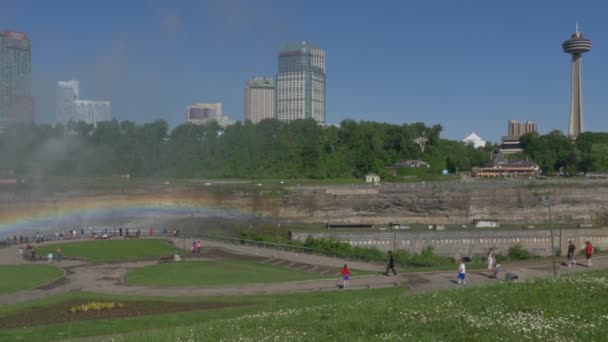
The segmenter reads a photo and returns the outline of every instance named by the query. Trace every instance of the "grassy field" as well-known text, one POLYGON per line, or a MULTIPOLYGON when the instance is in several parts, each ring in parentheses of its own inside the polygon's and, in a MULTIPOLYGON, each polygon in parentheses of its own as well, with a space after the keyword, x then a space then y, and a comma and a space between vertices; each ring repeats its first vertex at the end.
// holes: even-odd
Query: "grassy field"
POLYGON ((92 261, 105 262, 134 260, 147 259, 155 259, 163 256, 172 255, 180 250, 166 243, 165 241, 156 239, 125 239, 123 240, 97 240, 69 243, 58 243, 42 246, 36 249, 38 255, 46 256, 51 251, 54 255, 58 247, 60 247, 64 257, 84 258, 92 261))
POLYGON ((524 340, 541 341, 601 341, 608 337, 608 316, 605 310, 608 301, 604 295, 608 288, 607 272, 602 273, 571 275, 554 280, 547 280, 518 284, 504 284, 480 288, 458 289, 423 295, 410 296, 394 291, 354 291, 350 294, 331 296, 323 303, 300 302, 301 304, 241 315, 235 318, 214 320, 187 327, 182 327, 158 333, 143 332, 122 338, 118 337, 115 341, 150 341, 183 340, 202 341, 212 340, 243 341, 323 341, 327 340, 350 341, 401 341, 405 340, 428 341, 520 341, 524 340))
POLYGON ((207 286, 270 283, 294 281, 328 278, 332 278, 332 276, 287 269, 253 262, 235 261, 190 261, 186 262, 161 264, 149 266, 129 272, 125 277, 125 281, 131 284, 144 285, 183 286, 207 286))
POLYGON ((63 270, 57 267, 49 265, 0 265, 0 293, 10 293, 35 288, 57 279, 63 276, 63 270))
MULTIPOLYGON (((29 340, 43 341, 112 334, 112 341, 379 341, 589 341, 604 341, 608 335, 608 317, 605 308, 608 303, 605 293, 608 289, 608 271, 563 276, 555 280, 542 280, 524 283, 500 284, 478 288, 457 288, 430 294, 410 295, 401 288, 341 291, 261 296, 159 299, 146 299, 167 301, 167 306, 174 302, 201 302, 210 301, 246 305, 240 307, 133 317, 119 319, 79 320, 59 324, 0 329, 0 341, 29 340)), ((0 321, 10 320, 13 315, 42 310, 67 300, 84 299, 128 301, 143 298, 75 293, 12 306, 0 306, 0 321)))

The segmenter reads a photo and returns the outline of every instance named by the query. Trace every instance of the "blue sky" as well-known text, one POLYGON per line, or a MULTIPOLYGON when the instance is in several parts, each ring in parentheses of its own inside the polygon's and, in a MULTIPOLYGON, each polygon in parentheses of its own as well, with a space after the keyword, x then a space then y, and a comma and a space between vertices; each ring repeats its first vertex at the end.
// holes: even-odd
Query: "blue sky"
POLYGON ((327 122, 336 123, 346 118, 397 123, 422 121, 428 124, 441 123, 446 138, 461 139, 473 131, 488 140, 496 141, 506 133, 507 119, 536 120, 542 132, 567 129, 569 105, 570 58, 560 50, 562 41, 568 38, 578 20, 583 33, 594 42, 593 50, 584 56, 583 69, 585 130, 608 130, 607 62, 608 54, 608 27, 605 23, 608 4, 601 1, 318 1, 267 0, 169 1, 66 1, 22 1, 2 0, 0 28, 26 32, 33 43, 33 76, 39 121, 52 122, 55 114, 55 81, 75 78, 80 80, 82 98, 111 100, 116 119, 142 122, 162 118, 174 126, 184 121, 185 106, 198 102, 223 102, 225 114, 242 121, 244 82, 255 75, 275 75, 277 49, 289 42, 307 40, 321 46, 327 52, 327 122))

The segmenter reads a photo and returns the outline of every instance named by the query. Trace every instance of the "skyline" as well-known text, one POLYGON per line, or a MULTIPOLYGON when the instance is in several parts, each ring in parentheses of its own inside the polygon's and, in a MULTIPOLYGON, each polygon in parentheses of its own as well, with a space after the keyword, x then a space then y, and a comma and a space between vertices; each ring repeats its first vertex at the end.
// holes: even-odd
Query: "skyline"
POLYGON ((118 2, 80 6, 70 0, 53 4, 25 1, 9 3, 0 18, 0 28, 29 33, 33 47, 32 59, 37 118, 48 123, 54 118, 54 85, 57 80, 75 78, 88 85, 82 97, 111 100, 117 120, 151 121, 162 117, 173 127, 183 121, 183 110, 188 103, 221 102, 232 118, 243 120, 243 83, 254 76, 276 76, 276 60, 279 49, 287 43, 305 40, 322 46, 327 53, 327 123, 338 123, 345 118, 396 123, 423 121, 428 124, 441 123, 446 138, 461 140, 473 131, 486 140, 497 142, 504 133, 504 122, 511 119, 537 122, 543 134, 557 128, 567 133, 570 96, 569 64, 558 45, 573 31, 577 19, 581 24, 581 31, 594 39, 594 54, 584 55, 585 121, 589 130, 608 130, 608 122, 601 119, 608 100, 603 99, 602 81, 608 73, 608 68, 597 62, 605 55, 608 30, 602 26, 601 10, 606 6, 600 3, 577 6, 563 1, 525 6, 521 1, 492 8, 480 1, 462 5, 445 2, 430 4, 406 4, 390 2, 371 8, 355 3, 333 3, 316 12, 320 2, 301 4, 276 2, 255 6, 243 1, 195 3, 186 1, 176 6, 160 1, 124 5, 122 16, 109 15, 118 2), (97 16, 67 20, 65 8, 71 4, 75 11, 85 8, 97 16), (196 21, 196 15, 204 14, 207 20, 196 21))

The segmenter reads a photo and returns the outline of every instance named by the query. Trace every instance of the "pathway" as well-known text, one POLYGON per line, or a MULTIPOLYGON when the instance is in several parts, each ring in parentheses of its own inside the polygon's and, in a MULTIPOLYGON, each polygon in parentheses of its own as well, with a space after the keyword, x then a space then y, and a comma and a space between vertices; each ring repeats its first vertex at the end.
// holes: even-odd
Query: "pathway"
MULTIPOLYGON (((335 290, 341 282, 338 276, 330 276, 330 279, 281 283, 212 287, 171 287, 126 285, 122 281, 122 277, 130 270, 154 264, 154 261, 145 261, 109 264, 100 264, 81 261, 68 260, 61 263, 66 275, 57 281, 37 289, 8 294, 0 294, 0 304, 14 304, 48 296, 78 291, 123 295, 154 296, 204 296, 285 293, 308 291, 324 291, 335 290)), ((353 277, 350 283, 352 288, 375 288, 401 286, 406 286, 410 292, 417 293, 449 288, 453 288, 456 271, 456 265, 454 271, 437 272, 404 273, 394 277, 387 277, 376 275, 353 277)), ((203 248, 220 248, 236 253, 268 259, 276 257, 295 263, 315 265, 322 267, 340 267, 346 261, 334 258, 288 252, 280 252, 276 256, 275 251, 262 248, 227 244, 211 241, 203 241, 203 248)), ((545 260, 533 262, 506 264, 501 273, 512 272, 518 275, 522 281, 534 278, 552 276, 552 267, 550 261, 545 260)), ((468 271, 467 286, 477 286, 499 282, 486 276, 487 270, 481 271, 468 271)), ((17 264, 28 263, 18 256, 16 247, 0 249, 0 264, 12 263, 17 264)), ((360 263, 348 261, 350 268, 377 271, 381 268, 379 264, 360 263)), ((608 269, 608 255, 595 257, 593 269, 608 269)), ((590 270, 587 267, 577 266, 572 268, 560 267, 560 274, 590 270)))

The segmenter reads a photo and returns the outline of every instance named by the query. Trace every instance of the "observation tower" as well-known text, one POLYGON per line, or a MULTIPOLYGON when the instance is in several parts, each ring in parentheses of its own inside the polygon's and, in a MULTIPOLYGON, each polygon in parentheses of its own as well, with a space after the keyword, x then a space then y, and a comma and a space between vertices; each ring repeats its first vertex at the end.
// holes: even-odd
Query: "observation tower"
POLYGON ((569 129, 569 135, 572 139, 576 139, 579 134, 583 132, 583 120, 582 97, 581 63, 582 54, 590 51, 593 43, 588 39, 583 37, 582 33, 578 29, 578 25, 577 23, 575 33, 573 33, 569 39, 563 42, 562 47, 564 52, 572 55, 572 63, 571 98, 570 114, 569 129))

